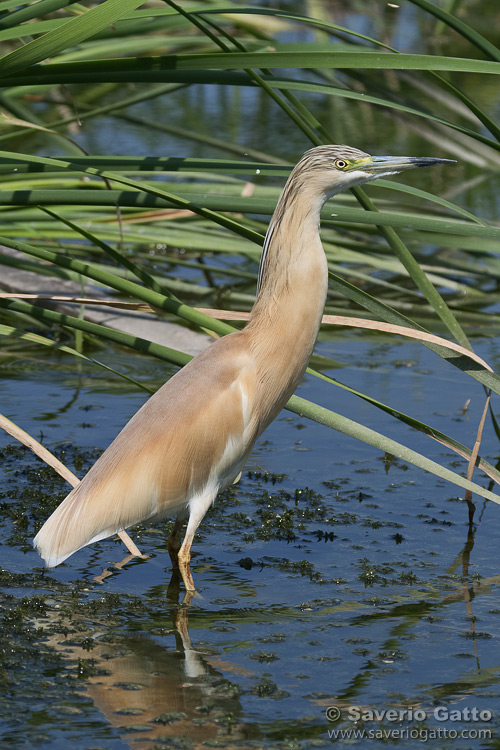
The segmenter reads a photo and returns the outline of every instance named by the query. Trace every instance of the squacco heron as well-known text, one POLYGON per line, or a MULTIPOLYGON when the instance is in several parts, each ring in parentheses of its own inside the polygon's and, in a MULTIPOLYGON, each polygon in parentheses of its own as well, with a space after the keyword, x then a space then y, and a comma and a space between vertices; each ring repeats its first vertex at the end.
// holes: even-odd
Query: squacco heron
POLYGON ((218 339, 165 383, 136 413, 79 484, 54 511, 34 539, 34 544, 49 567, 55 566, 81 548, 146 520, 150 523, 165 516, 177 516, 168 545, 173 564, 178 566, 187 591, 196 590, 190 568, 190 550, 197 528, 219 492, 237 479, 258 437, 288 401, 303 376, 317 336, 327 292, 327 264, 319 234, 320 211, 327 198, 347 188, 409 169, 445 163, 447 159, 416 157, 375 157, 348 146, 327 145, 309 149, 290 174, 269 224, 260 264, 257 297, 245 329, 218 339), (185 520, 188 526, 181 546, 180 533, 185 520))

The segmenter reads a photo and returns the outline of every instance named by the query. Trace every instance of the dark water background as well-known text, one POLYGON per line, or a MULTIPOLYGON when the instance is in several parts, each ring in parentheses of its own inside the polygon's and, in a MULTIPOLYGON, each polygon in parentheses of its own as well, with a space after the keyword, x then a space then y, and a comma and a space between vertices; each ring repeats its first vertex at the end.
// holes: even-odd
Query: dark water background
MULTIPOLYGON (((399 731, 398 745, 413 748, 426 732, 491 730, 493 739, 498 733, 498 626, 500 611, 497 541, 500 530, 500 507, 479 501, 474 532, 468 532, 466 506, 454 487, 323 427, 284 412, 261 438, 240 483, 219 499, 203 523, 193 548, 193 571, 200 591, 188 609, 179 608, 176 592, 169 589, 170 565, 166 547, 168 524, 136 530, 133 538, 150 559, 112 568, 125 554, 117 540, 107 540, 79 552, 55 570, 45 571, 29 542, 40 521, 39 495, 64 496, 65 486, 23 449, 4 450, 2 464, 2 640, 5 645, 4 741, 14 746, 67 747, 69 740, 78 748, 170 747, 221 746, 320 747, 330 745, 329 730, 399 731), (359 712, 409 709, 424 711, 427 718, 355 722, 359 712), (487 711, 493 715, 487 722, 434 719, 435 711, 487 711), (342 712, 339 721, 329 722, 324 712, 335 705, 342 712), (101 582, 93 580, 106 569, 112 573, 101 582)), ((3 365, 0 398, 20 424, 83 472, 143 401, 143 395, 114 391, 64 357, 57 363, 44 361, 42 354, 3 365)), ((413 413, 472 444, 484 398, 480 387, 416 344, 370 343, 347 334, 318 346, 322 355, 346 357, 352 364, 332 374, 401 407, 411 402, 413 413), (467 413, 461 409, 468 398, 472 399, 467 413)), ((298 392, 382 431, 384 419, 365 403, 307 379, 298 392)), ((108 351, 109 362, 153 383, 164 375, 162 364, 108 351)), ((418 435, 413 445, 448 466, 457 467, 456 457, 418 435)), ((433 747, 471 747, 469 738, 441 737, 427 741, 433 747)), ((478 349, 493 365, 499 354, 495 342, 484 342, 478 349)), ((483 444, 497 450, 491 428, 487 426, 483 444)), ((406 427, 391 427, 390 434, 403 439, 406 427)), ((495 747, 495 739, 481 742, 480 747, 495 747)), ((348 745, 366 747, 367 738, 348 745)))

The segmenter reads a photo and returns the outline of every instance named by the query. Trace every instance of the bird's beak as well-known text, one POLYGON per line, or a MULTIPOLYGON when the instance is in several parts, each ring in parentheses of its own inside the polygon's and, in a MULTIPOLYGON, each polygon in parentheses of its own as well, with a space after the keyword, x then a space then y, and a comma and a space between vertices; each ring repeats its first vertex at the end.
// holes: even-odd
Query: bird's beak
POLYGON ((355 169, 376 175, 385 174, 394 174, 409 169, 448 163, 456 163, 454 160, 430 157, 404 157, 382 156, 375 156, 367 158, 365 162, 358 162, 355 169))

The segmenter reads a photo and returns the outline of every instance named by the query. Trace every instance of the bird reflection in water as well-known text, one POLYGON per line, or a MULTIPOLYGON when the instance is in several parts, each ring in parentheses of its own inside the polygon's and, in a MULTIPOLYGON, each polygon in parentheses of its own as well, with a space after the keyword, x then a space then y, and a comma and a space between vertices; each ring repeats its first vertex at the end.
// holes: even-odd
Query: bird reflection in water
MULTIPOLYGON (((243 740, 247 733, 241 721, 242 710, 237 687, 221 674, 241 673, 242 669, 192 645, 188 627, 189 606, 193 594, 188 594, 180 605, 171 599, 179 588, 178 581, 172 581, 168 591, 165 617, 154 620, 160 624, 148 633, 136 633, 131 636, 128 630, 122 635, 115 621, 111 626, 109 617, 89 617, 88 612, 71 616, 70 635, 58 633, 49 637, 48 644, 73 665, 77 664, 85 686, 85 693, 109 723, 134 750, 151 750, 164 742, 183 745, 187 739, 191 749, 211 740, 223 741, 228 749, 237 739, 239 748, 245 748, 243 740), (92 618, 92 627, 87 626, 92 618)), ((67 619, 55 607, 49 616, 59 630, 68 631, 67 619)))

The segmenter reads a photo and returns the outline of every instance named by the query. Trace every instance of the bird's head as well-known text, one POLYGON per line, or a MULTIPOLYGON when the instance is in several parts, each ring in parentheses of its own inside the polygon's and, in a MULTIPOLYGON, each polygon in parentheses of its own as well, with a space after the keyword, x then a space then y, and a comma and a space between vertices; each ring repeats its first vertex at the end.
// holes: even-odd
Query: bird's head
POLYGON ((317 186, 328 197, 346 189, 379 178, 395 174, 408 169, 446 163, 453 163, 454 160, 429 157, 409 157, 373 156, 349 146, 327 145, 313 148, 306 152, 296 168, 301 172, 307 180, 312 179, 317 182, 317 186))

